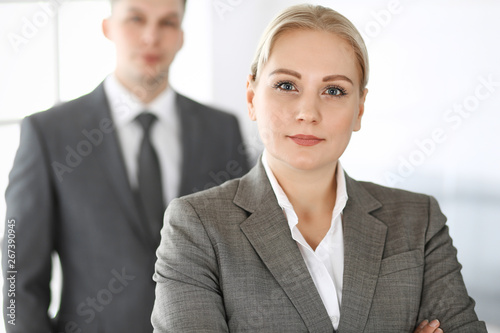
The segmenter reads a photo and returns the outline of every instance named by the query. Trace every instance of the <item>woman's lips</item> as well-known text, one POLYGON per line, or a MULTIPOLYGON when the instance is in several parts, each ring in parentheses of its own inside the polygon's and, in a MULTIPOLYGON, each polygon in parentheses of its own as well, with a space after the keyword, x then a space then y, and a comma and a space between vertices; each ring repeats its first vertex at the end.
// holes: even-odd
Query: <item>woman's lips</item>
POLYGON ((304 135, 301 134, 297 135, 289 136, 289 138, 293 140, 296 144, 303 146, 313 146, 318 144, 324 140, 314 136, 310 135, 304 135))

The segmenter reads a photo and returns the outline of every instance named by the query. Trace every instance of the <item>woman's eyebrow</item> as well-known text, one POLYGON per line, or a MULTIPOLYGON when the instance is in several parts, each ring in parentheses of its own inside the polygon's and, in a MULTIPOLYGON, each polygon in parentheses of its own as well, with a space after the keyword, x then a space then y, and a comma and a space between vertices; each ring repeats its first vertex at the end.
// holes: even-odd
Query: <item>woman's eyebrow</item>
POLYGON ((287 69, 280 68, 271 72, 269 75, 270 76, 277 74, 286 74, 297 77, 299 79, 301 79, 301 74, 295 71, 287 69))
POLYGON ((354 84, 353 81, 346 76, 344 75, 336 74, 338 75, 330 75, 323 78, 323 82, 333 81, 340 80, 346 81, 351 83, 352 85, 354 84))
MULTIPOLYGON (((336 75, 330 75, 326 76, 323 78, 323 82, 333 81, 340 80, 346 81, 352 84, 353 85, 354 84, 352 80, 346 76, 344 75, 338 74, 334 74, 336 75)), ((270 76, 277 74, 286 74, 297 77, 299 79, 301 79, 301 74, 295 71, 288 69, 280 68, 271 72, 269 75, 270 76)))

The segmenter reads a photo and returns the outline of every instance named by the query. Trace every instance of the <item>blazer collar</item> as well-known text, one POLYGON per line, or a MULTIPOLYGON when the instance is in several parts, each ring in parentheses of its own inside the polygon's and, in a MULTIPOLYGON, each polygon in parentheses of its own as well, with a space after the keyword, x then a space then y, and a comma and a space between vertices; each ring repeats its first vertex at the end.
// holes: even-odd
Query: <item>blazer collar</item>
POLYGON ((287 221, 277 201, 260 160, 257 165, 246 175, 242 178, 233 202, 251 214, 240 226, 242 231, 246 236, 266 266, 289 298, 302 318, 309 331, 314 332, 333 332, 333 327, 298 247, 291 236, 287 221))
MULTIPOLYGON (((333 332, 333 327, 298 247, 292 237, 285 217, 278 203, 260 160, 258 164, 246 175, 242 178, 233 202, 251 214, 241 225, 241 229, 274 277, 283 289, 302 317, 310 332, 333 332)), ((362 332, 366 324, 374 294, 386 239, 387 226, 370 214, 383 206, 361 184, 346 175, 346 185, 349 198, 343 213, 344 243, 344 268, 341 316, 338 332, 362 332)))
POLYGON ((360 183, 352 179, 346 173, 346 182, 349 199, 343 213, 344 249, 344 263, 343 292, 341 308, 341 315, 338 332, 363 332, 366 324, 373 299, 386 240, 387 226, 370 213, 382 207, 381 203, 374 198, 360 183))

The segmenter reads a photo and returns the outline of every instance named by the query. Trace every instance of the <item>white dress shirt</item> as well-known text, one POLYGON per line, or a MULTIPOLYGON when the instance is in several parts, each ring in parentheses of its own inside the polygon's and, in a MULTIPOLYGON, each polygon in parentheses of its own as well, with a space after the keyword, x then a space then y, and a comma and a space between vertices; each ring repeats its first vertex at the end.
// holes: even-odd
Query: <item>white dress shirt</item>
POLYGON ((263 165, 277 199, 278 203, 283 210, 287 219, 291 232, 292 238, 296 241, 308 269, 334 327, 337 330, 340 318, 340 310, 342 294, 344 259, 344 248, 342 224, 342 213, 348 199, 344 172, 340 162, 337 163, 336 180, 337 178, 337 192, 335 205, 332 213, 332 217, 330 229, 314 251, 305 240, 297 226, 298 222, 298 218, 292 205, 274 175, 268 164, 266 156, 267 152, 265 150, 262 156, 263 165))
POLYGON ((166 206, 173 199, 178 196, 181 174, 182 155, 180 122, 175 101, 175 92, 169 87, 149 104, 145 105, 122 85, 112 73, 104 80, 104 88, 107 97, 128 175, 129 181, 133 189, 138 189, 138 159, 140 146, 143 136, 143 129, 135 119, 140 113, 146 111, 155 115, 157 119, 151 130, 151 138, 159 159, 162 175, 162 186, 166 206))

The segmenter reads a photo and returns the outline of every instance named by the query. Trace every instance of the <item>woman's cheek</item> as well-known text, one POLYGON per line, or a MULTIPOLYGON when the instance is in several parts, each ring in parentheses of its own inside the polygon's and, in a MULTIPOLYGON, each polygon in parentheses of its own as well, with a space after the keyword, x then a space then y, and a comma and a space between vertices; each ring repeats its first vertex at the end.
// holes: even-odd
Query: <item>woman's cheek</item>
POLYGON ((272 137, 272 133, 273 133, 272 129, 269 123, 262 117, 258 119, 258 127, 260 136, 262 141, 265 145, 269 142, 272 137))

